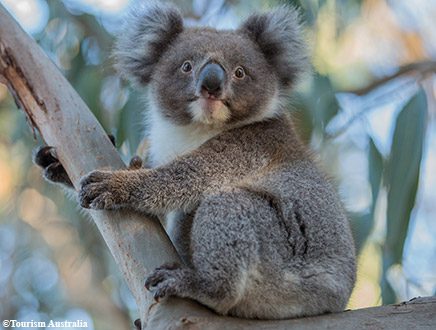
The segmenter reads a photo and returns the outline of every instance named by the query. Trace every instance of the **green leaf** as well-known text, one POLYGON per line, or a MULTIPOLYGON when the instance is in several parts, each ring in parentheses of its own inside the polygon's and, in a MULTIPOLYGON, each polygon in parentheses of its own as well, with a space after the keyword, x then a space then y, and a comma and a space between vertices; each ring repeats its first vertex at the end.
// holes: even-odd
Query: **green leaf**
POLYGON ((332 118, 337 114, 339 107, 335 94, 335 93, 329 77, 318 74, 315 75, 311 92, 306 98, 307 106, 311 110, 313 118, 314 123, 314 127, 324 134, 325 127, 332 118))
POLYGON ((410 216, 414 206, 418 184, 427 119, 427 105, 425 92, 421 89, 406 105, 397 118, 391 150, 390 156, 387 164, 385 176, 385 182, 388 190, 387 201, 387 227, 386 238, 383 251, 383 266, 382 293, 383 303, 391 303, 395 302, 395 296, 392 289, 386 279, 386 272, 391 265, 401 263, 402 259, 404 244, 407 234, 409 224, 410 216))
POLYGON ((121 111, 119 121, 117 134, 116 138, 120 146, 124 141, 128 141, 131 156, 136 155, 136 150, 141 140, 145 124, 145 116, 142 112, 146 111, 145 106, 140 103, 139 97, 137 93, 132 92, 129 97, 129 100, 121 111))
POLYGON ((324 131, 325 127, 332 118, 338 113, 339 105, 336 99, 335 93, 332 85, 328 76, 316 75, 315 80, 314 89, 315 95, 312 95, 311 100, 314 101, 313 105, 315 126, 317 125, 324 131))
POLYGON ((368 166, 369 180, 371 188, 372 197, 371 216, 373 219, 374 215, 374 211, 379 192, 382 177, 383 169, 383 158, 381 154, 375 145, 373 139, 371 138, 369 139, 368 160, 368 166))
POLYGON ((101 85, 102 79, 101 75, 98 69, 86 67, 82 67, 79 74, 77 75, 75 80, 72 82, 76 90, 84 101, 94 114, 102 125, 107 131, 109 128, 105 119, 100 102, 99 97, 101 89, 101 85))
POLYGON ((371 232, 373 225, 373 219, 370 213, 351 213, 349 215, 353 237, 356 249, 357 255, 359 255, 368 237, 371 232))

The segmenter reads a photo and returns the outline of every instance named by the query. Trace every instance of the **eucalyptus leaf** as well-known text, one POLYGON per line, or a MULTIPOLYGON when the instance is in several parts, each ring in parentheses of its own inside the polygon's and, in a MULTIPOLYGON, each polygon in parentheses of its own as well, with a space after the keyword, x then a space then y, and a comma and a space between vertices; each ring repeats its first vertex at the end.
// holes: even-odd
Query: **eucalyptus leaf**
POLYGON ((316 89, 318 93, 321 92, 318 101, 318 106, 319 116, 324 126, 337 114, 339 107, 338 103, 336 98, 334 89, 330 80, 328 77, 318 75, 316 82, 316 89))
POLYGON ((147 111, 142 103, 139 99, 138 93, 132 92, 129 97, 128 101, 121 111, 119 119, 119 123, 118 128, 116 139, 119 147, 123 142, 128 141, 129 149, 131 156, 135 155, 138 146, 142 138, 145 125, 145 116, 144 112, 147 111))
POLYGON ((337 114, 339 107, 335 94, 335 93, 329 77, 318 74, 314 76, 313 85, 311 92, 306 98, 307 106, 312 112, 313 119, 314 123, 314 128, 318 130, 324 134, 325 128, 329 121, 337 114))
POLYGON ((351 227, 357 255, 359 255, 373 227, 373 219, 370 213, 362 213, 364 214, 356 213, 350 213, 349 216, 351 224, 351 227))
POLYGON ((371 212, 371 216, 373 219, 376 204, 379 193, 380 186, 382 178, 383 170, 383 158, 381 154, 377 148, 372 138, 371 137, 369 141, 368 156, 368 166, 369 180, 371 188, 372 198, 371 212))
POLYGON ((411 213, 414 207, 418 184, 427 119, 427 109, 426 96, 424 91, 421 88, 418 93, 408 102, 398 116, 394 133, 390 156, 387 163, 385 177, 385 182, 388 191, 387 200, 387 223, 386 238, 383 250, 383 266, 382 293, 383 303, 393 303, 395 299, 392 289, 386 279, 386 272, 392 265, 401 263, 402 259, 404 244, 407 234, 411 213))

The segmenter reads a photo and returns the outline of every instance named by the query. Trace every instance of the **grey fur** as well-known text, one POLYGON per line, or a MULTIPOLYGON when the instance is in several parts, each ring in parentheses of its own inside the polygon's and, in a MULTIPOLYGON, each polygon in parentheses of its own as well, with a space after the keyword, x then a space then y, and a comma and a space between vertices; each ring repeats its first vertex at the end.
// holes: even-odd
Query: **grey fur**
POLYGON ((183 259, 183 265, 163 265, 147 276, 146 287, 154 292, 156 299, 171 295, 195 299, 222 314, 253 318, 276 319, 304 316, 339 311, 345 308, 355 280, 355 252, 347 218, 333 187, 316 166, 308 151, 298 138, 285 108, 280 105, 281 92, 292 86, 306 64, 296 11, 283 7, 268 14, 251 16, 237 31, 218 31, 207 28, 194 29, 178 28, 170 34, 168 5, 154 6, 151 12, 141 12, 145 20, 135 19, 120 38, 117 54, 136 54, 118 61, 122 72, 134 80, 150 82, 153 114, 157 119, 151 124, 169 128, 166 132, 187 140, 187 147, 169 159, 154 154, 169 146, 165 143, 153 149, 153 145, 167 137, 151 134, 151 153, 154 168, 116 171, 93 171, 82 179, 79 199, 83 207, 109 210, 125 208, 161 215, 176 211, 178 215, 171 237, 183 259), (195 85, 202 68, 211 61, 220 64, 227 74, 221 100, 211 101, 195 93, 195 85), (151 30, 154 38, 160 30, 170 42, 159 54, 149 43, 150 38, 142 26, 150 26, 149 19, 153 22, 151 30), (228 115, 202 122, 195 117, 208 109, 228 115), (241 65, 248 74, 242 79, 236 79, 232 72, 241 65), (192 61, 192 72, 184 73, 179 69, 186 60, 192 61), (190 138, 197 133, 202 136, 193 148, 190 138), (133 31, 137 34, 135 43, 128 41, 133 31), (193 104, 197 104, 196 113, 190 113, 193 104))
POLYGON ((296 9, 286 6, 281 6, 266 14, 257 14, 250 16, 242 26, 240 30, 248 34, 251 39, 257 43, 267 59, 276 70, 281 82, 284 86, 291 87, 297 82, 300 75, 308 70, 308 56, 307 47, 302 35, 302 27, 300 23, 299 14, 296 9))
POLYGON ((182 17, 177 9, 170 5, 162 2, 153 1, 141 2, 137 1, 136 5, 131 8, 125 20, 124 25, 117 39, 114 55, 117 67, 122 76, 126 77, 136 84, 144 84, 148 83, 157 61, 167 47, 182 30, 183 25, 183 21, 182 17))
POLYGON ((181 221, 193 219, 188 236, 177 247, 182 256, 189 256, 184 265, 164 267, 151 274, 147 284, 151 289, 154 285, 156 297, 175 295, 195 299, 221 313, 244 317, 270 319, 294 317, 339 311, 344 308, 352 289, 355 276, 354 246, 344 211, 332 187, 316 167, 292 131, 289 119, 285 116, 227 131, 206 142, 194 152, 180 157, 167 165, 150 170, 108 172, 96 171, 83 178, 80 196, 82 206, 97 209, 133 208, 140 211, 161 214, 178 208, 196 214, 193 218, 188 216, 181 221))

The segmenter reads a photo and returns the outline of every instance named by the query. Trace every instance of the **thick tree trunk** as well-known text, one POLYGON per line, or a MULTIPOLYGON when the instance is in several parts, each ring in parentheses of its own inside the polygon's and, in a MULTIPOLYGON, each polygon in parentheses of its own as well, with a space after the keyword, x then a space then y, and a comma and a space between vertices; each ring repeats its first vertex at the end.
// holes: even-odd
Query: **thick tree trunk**
MULTIPOLYGON (((433 328, 436 324, 436 298, 417 299, 408 303, 294 320, 272 321, 254 321, 218 316, 202 306, 192 301, 172 298, 157 304, 142 286, 147 273, 163 263, 180 260, 175 250, 157 219, 149 218, 132 212, 122 211, 116 212, 92 211, 91 215, 102 234, 117 264, 121 270, 137 303, 144 329, 192 328, 199 329, 282 329, 296 327, 303 329, 352 328, 358 326, 364 328, 433 328)), ((66 80, 35 42, 27 35, 0 4, 0 80, 6 83, 17 103, 24 111, 33 130, 37 130, 48 145, 54 146, 61 161, 76 188, 80 177, 92 170, 99 168, 119 169, 125 166, 102 128, 88 108, 66 80)))

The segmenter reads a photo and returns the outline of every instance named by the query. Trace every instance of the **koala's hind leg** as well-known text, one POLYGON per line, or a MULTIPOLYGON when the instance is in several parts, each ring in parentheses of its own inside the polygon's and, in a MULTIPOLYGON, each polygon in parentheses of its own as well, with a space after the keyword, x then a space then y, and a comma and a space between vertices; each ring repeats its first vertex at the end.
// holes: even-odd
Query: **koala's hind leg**
POLYGON ((219 312, 225 314, 232 308, 247 294, 250 272, 259 261, 258 251, 259 243, 256 234, 255 227, 259 217, 263 216, 264 206, 265 201, 253 193, 237 188, 207 196, 197 210, 192 229, 192 262, 199 278, 197 284, 197 300, 209 306, 219 312))
POLYGON ((249 282, 250 272, 256 265, 259 260, 257 253, 258 249, 258 242, 256 238, 255 226, 259 218, 265 216, 264 211, 268 213, 268 203, 256 195, 242 189, 233 188, 227 191, 208 196, 200 203, 193 221, 191 235, 192 266, 165 265, 159 268, 148 277, 146 287, 154 291, 157 298, 167 295, 174 295, 191 298, 210 307, 219 313, 225 314, 236 305, 250 289, 249 282))

